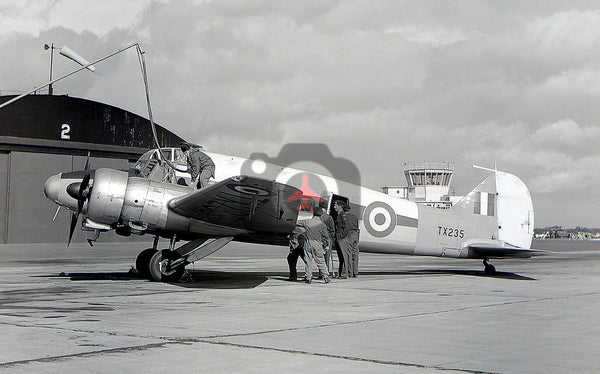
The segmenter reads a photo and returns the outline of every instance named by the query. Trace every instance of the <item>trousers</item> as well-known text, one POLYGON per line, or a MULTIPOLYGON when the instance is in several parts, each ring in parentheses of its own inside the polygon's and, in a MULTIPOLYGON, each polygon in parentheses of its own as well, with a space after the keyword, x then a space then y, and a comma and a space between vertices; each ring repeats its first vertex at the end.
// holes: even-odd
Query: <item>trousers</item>
POLYGON ((214 176, 215 168, 214 166, 209 166, 209 167, 202 169, 202 170, 198 176, 197 185, 196 184, 196 189, 204 188, 204 187, 208 186, 209 179, 214 176))
POLYGON ((353 272, 352 268, 352 263, 350 260, 350 255, 348 243, 348 237, 344 238, 337 238, 337 248, 339 263, 340 261, 339 268, 339 278, 347 278, 348 276, 352 276, 353 272))
POLYGON ((359 276, 358 275, 359 251, 359 246, 358 248, 359 240, 359 234, 357 231, 353 230, 349 232, 347 239, 347 243, 349 255, 349 261, 352 265, 349 268, 349 275, 353 277, 359 276))
POLYGON ((321 274, 327 275, 328 270, 326 266, 323 251, 323 245, 321 241, 318 241, 309 239, 304 247, 305 247, 305 278, 309 280, 312 279, 312 262, 314 261, 319 272, 321 274))
POLYGON ((290 251, 287 257, 287 261, 289 266, 290 275, 289 278, 293 280, 297 279, 297 265, 298 257, 301 257, 306 264, 306 260, 303 246, 298 246, 295 248, 290 248, 290 251))

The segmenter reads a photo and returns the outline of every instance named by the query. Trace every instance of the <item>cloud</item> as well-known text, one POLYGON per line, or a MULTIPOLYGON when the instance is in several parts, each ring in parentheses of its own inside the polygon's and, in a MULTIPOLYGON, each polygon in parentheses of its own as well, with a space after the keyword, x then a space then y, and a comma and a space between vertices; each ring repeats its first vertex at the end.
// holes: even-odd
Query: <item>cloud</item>
POLYGON ((466 32, 459 28, 457 29, 447 29, 443 27, 438 27, 438 28, 427 25, 404 25, 406 26, 389 28, 384 31, 385 34, 393 35, 396 34, 404 38, 410 42, 418 44, 422 44, 435 47, 445 46, 464 41, 478 36, 478 32, 466 32))
POLYGON ((37 36, 40 29, 48 27, 47 14, 59 1, 43 1, 29 0, 16 2, 8 0, 2 0, 0 3, 0 38, 6 38, 11 35, 19 33, 23 33, 33 36, 37 36))
MULTIPOLYGON (((577 123, 570 119, 566 119, 553 123, 544 125, 536 130, 532 135, 536 143, 546 148, 565 147, 571 147, 587 149, 593 149, 592 147, 600 141, 600 127, 594 126, 582 127, 577 123)), ((568 151, 577 152, 576 148, 568 151)))

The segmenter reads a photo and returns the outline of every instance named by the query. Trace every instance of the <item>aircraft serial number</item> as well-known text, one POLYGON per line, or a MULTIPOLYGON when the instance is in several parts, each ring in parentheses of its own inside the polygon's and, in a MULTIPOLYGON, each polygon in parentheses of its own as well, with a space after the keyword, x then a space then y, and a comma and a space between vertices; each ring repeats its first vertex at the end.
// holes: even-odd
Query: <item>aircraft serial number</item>
POLYGON ((438 226, 438 234, 442 236, 464 238, 464 229, 451 228, 451 227, 438 226))

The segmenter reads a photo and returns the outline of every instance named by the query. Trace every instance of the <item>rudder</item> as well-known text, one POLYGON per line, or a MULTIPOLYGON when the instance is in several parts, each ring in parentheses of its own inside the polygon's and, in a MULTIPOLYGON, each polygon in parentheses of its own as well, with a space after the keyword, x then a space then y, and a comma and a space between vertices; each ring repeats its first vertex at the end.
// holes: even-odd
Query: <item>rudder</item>
POLYGON ((534 212, 533 205, 529 190, 522 180, 510 173, 495 171, 496 179, 499 234, 499 239, 509 244, 517 247, 529 249, 533 238, 534 222, 534 212))

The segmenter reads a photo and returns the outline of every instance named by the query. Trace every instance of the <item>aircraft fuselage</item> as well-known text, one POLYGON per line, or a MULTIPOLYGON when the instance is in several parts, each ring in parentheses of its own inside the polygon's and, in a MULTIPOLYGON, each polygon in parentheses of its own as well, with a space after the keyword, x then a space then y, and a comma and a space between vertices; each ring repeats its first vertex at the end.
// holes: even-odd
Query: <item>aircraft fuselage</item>
MULTIPOLYGON (((438 209, 391 196, 384 193, 322 175, 275 165, 267 165, 276 181, 302 189, 304 183, 319 180, 311 186, 311 191, 331 203, 333 199, 347 199, 351 207, 351 213, 358 217, 360 232, 360 250, 367 252, 471 258, 481 258, 464 245, 471 240, 497 240, 502 236, 496 215, 481 214, 468 195, 462 203, 451 209, 438 209)), ((182 216, 169 209, 169 201, 194 192, 190 187, 131 176, 127 172, 110 169, 97 169, 92 174, 92 185, 91 195, 83 211, 92 227, 109 229, 117 227, 117 233, 152 234, 167 235, 174 232, 180 238, 232 236, 236 240, 261 242, 271 244, 283 244, 286 240, 285 236, 266 233, 249 232, 242 229, 217 225, 182 216)), ((53 176, 46 181, 45 189, 46 197, 75 212, 78 201, 66 192, 68 186, 81 180, 80 172, 71 172, 53 176)), ((215 180, 219 181, 248 172, 248 159, 206 152, 216 164, 215 180)), ((488 194, 483 183, 478 194, 488 194)), ((523 242, 514 244, 523 246, 523 242)))

